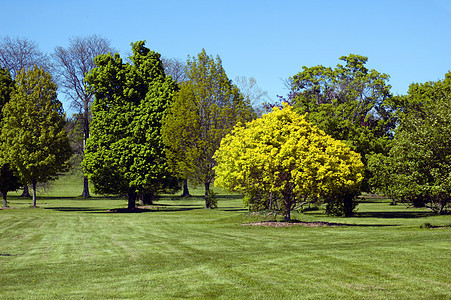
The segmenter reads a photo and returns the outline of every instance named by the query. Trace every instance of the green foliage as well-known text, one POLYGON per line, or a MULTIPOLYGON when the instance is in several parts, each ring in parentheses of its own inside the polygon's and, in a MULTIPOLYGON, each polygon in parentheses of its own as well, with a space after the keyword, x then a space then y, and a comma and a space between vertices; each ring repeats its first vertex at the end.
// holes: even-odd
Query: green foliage
POLYGON ((36 66, 28 71, 22 70, 16 75, 16 84, 10 100, 3 108, 3 122, 1 136, 3 150, 5 159, 10 163, 12 167, 17 168, 25 184, 32 183, 34 188, 33 199, 34 207, 36 202, 36 182, 43 183, 55 178, 58 173, 68 169, 68 160, 72 154, 67 135, 64 129, 65 125, 65 115, 63 111, 62 104, 57 98, 57 86, 53 81, 50 75, 41 68, 36 66))
MULTIPOLYGON (((9 191, 13 191, 20 187, 20 179, 17 174, 16 170, 12 168, 5 158, 5 154, 3 153, 6 149, 3 145, 0 149, 0 193, 3 194, 3 207, 7 207, 7 194, 9 191)), ((12 79, 10 74, 7 69, 0 68, 0 131, 1 133, 2 121, 2 111, 3 107, 10 99, 11 92, 14 90, 14 82, 12 79)))
POLYGON ((4 105, 9 101, 11 92, 13 91, 14 87, 14 82, 12 79, 10 74, 7 69, 0 68, 0 123, 1 125, 2 116, 1 111, 4 105))
MULTIPOLYGON (((291 106, 285 106, 281 111, 277 108, 271 113, 244 125, 239 124, 232 132, 223 139, 220 149, 216 152, 215 157, 219 164, 215 168, 217 176, 216 185, 232 191, 237 191, 247 195, 247 203, 257 209, 263 206, 258 202, 279 201, 278 205, 284 213, 285 219, 290 221, 290 212, 296 205, 308 198, 323 198, 327 201, 335 200, 344 195, 355 195, 359 190, 359 186, 362 179, 363 165, 360 159, 360 155, 352 151, 343 143, 332 138, 315 126, 311 126, 303 117, 294 112, 291 106)), ((354 207, 345 204, 339 214, 351 215, 354 207)), ((330 210, 331 213, 338 214, 337 210, 330 210)))
POLYGON ((215 173, 213 168, 216 164, 213 155, 219 147, 221 140, 233 127, 237 122, 250 120, 255 116, 248 101, 244 100, 238 90, 227 77, 219 57, 214 59, 203 50, 197 57, 189 58, 187 63, 186 72, 188 80, 180 85, 180 90, 175 96, 164 123, 162 131, 164 143, 168 148, 167 154, 174 170, 182 178, 190 178, 193 182, 205 184, 205 193, 206 207, 209 208, 208 200, 208 192, 210 185, 213 181, 215 173))
MULTIPOLYGON (((334 69, 320 65, 308 68, 304 66, 302 71, 290 78, 291 88, 291 100, 300 113, 309 113, 305 116, 309 122, 316 125, 334 138, 343 141, 355 151, 361 154, 365 166, 370 155, 378 153, 387 153, 390 139, 392 139, 392 131, 395 125, 392 110, 388 103, 392 96, 390 92, 391 85, 386 84, 390 76, 366 68, 367 57, 351 54, 340 58, 346 65, 338 65, 334 69)), ((367 182, 371 175, 366 169, 363 190, 369 190, 367 182)))
POLYGON ((145 48, 143 40, 132 44, 133 55, 130 63, 123 63, 119 55, 101 55, 95 58, 96 67, 86 76, 86 80, 95 96, 95 100, 92 106, 92 113, 93 117, 90 137, 87 142, 85 156, 83 163, 84 171, 93 183, 95 192, 102 194, 129 194, 129 208, 134 208, 136 194, 148 194, 155 195, 159 193, 178 186, 178 182, 169 170, 165 157, 165 151, 160 133, 162 120, 165 115, 176 86, 172 79, 165 75, 160 59, 160 54, 145 48))
POLYGON ((451 133, 451 71, 444 80, 436 82, 429 82, 422 84, 412 84, 406 96, 398 97, 397 101, 399 110, 398 115, 400 124, 397 129, 391 150, 387 156, 380 156, 370 161, 370 167, 376 175, 372 184, 379 186, 381 192, 399 201, 410 202, 416 206, 426 206, 439 213, 445 213, 451 206, 451 145, 450 141, 451 133))

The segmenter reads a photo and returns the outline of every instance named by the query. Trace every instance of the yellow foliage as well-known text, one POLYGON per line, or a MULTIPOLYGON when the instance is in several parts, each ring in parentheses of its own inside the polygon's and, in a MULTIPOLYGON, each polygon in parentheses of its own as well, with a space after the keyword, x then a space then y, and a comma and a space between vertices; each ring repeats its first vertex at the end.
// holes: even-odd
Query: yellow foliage
POLYGON ((363 178, 363 166, 360 155, 352 151, 341 141, 335 140, 316 127, 309 124, 304 117, 294 112, 291 106, 285 105, 282 110, 276 107, 274 111, 246 124, 238 124, 231 133, 223 139, 219 148, 214 157, 219 165, 215 168, 216 176, 215 185, 234 191, 245 193, 256 191, 260 193, 278 193, 283 196, 285 208, 291 207, 295 202, 310 196, 316 197, 342 191, 352 191, 358 189, 363 178))

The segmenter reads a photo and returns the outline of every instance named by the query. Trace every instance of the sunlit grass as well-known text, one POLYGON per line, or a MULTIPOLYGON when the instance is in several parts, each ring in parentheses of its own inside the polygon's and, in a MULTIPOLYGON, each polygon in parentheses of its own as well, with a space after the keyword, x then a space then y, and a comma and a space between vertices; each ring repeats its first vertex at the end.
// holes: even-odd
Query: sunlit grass
POLYGON ((387 199, 369 198, 359 205, 356 218, 338 218, 325 216, 321 211, 292 214, 299 221, 320 221, 347 224, 348 226, 326 227, 267 227, 245 226, 241 224, 273 218, 249 214, 242 206, 241 198, 237 195, 229 195, 219 191, 219 208, 215 210, 203 210, 202 189, 192 190, 194 197, 164 196, 145 213, 111 213, 106 210, 127 207, 125 199, 97 197, 87 200, 77 197, 81 192, 81 183, 65 178, 53 188, 38 195, 38 209, 29 208, 30 200, 19 198, 17 194, 9 199, 10 206, 19 209, 0 210, 0 298, 40 299, 57 298, 194 298, 319 299, 341 298, 396 299, 451 299, 451 232, 449 228, 419 228, 426 222, 437 226, 451 224, 451 216, 433 216, 427 210, 408 208, 404 205, 390 206, 387 199))

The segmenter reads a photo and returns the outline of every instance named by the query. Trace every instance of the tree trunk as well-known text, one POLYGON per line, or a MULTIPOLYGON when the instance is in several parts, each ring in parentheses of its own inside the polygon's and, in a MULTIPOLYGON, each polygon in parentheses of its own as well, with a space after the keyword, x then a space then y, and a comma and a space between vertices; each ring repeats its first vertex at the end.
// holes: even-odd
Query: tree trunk
POLYGON ((344 211, 345 217, 352 217, 353 215, 353 208, 354 210, 353 201, 353 196, 347 195, 342 196, 344 197, 343 202, 344 200, 344 211))
POLYGON ((191 197, 190 192, 189 194, 188 183, 188 179, 186 179, 184 180, 183 189, 183 193, 182 193, 181 197, 191 197))
POLYGON ((25 197, 30 198, 31 196, 29 192, 29 188, 28 185, 25 185, 23 189, 23 192, 21 196, 19 197, 25 197))
POLYGON ((284 212, 284 221, 286 222, 290 222, 291 220, 291 199, 284 199, 284 207, 285 205, 284 212))
POLYGON ((135 191, 133 190, 135 189, 130 189, 128 195, 128 205, 127 209, 132 210, 136 208, 136 206, 135 205, 137 196, 135 191))
MULTIPOLYGON (((84 137, 83 144, 83 152, 84 152, 86 145, 87 140, 89 137, 89 99, 84 99, 84 103, 83 124, 84 137)), ((89 185, 89 184, 88 180, 86 176, 84 176, 84 183, 82 195, 83 198, 90 198, 89 185)))
POLYGON ((88 178, 84 176, 83 181, 84 179, 84 183, 82 197, 85 198, 90 198, 91 196, 90 197, 89 187, 88 178))
POLYGON ((32 200, 33 198, 33 207, 35 208, 37 207, 36 202, 36 190, 37 186, 36 188, 37 183, 36 180, 32 180, 33 195, 32 200))
POLYGON ((139 205, 152 205, 153 203, 154 195, 150 193, 140 193, 138 196, 138 201, 139 205))
POLYGON ((8 207, 7 202, 7 192, 2 193, 0 192, 1 197, 2 195, 3 201, 3 208, 4 208, 8 207))
POLYGON ((272 210, 273 208, 273 193, 271 190, 269 198, 269 210, 272 210))
POLYGON ((208 196, 210 188, 210 182, 206 182, 204 183, 205 189, 205 208, 207 209, 211 209, 210 204, 208 200, 208 196))
POLYGON ((283 191, 282 194, 284 202, 284 221, 286 222, 290 222, 291 220, 291 211, 293 202, 292 195, 292 188, 291 183, 286 183, 283 191))

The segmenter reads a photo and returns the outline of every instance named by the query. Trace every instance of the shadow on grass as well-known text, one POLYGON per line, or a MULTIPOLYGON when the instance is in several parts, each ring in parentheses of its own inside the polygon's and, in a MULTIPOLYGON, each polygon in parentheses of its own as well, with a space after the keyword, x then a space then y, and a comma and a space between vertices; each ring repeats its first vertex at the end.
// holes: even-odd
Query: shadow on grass
POLYGON ((98 213, 102 214, 105 213, 109 214, 112 213, 134 213, 157 212, 168 212, 187 211, 199 209, 203 208, 198 206, 184 207, 166 207, 166 205, 162 206, 156 206, 156 205, 149 208, 140 208, 138 207, 134 209, 122 208, 110 209, 106 209, 90 207, 47 207, 43 209, 54 210, 64 212, 77 212, 98 213))
POLYGON ((353 217, 362 218, 384 218, 388 219, 395 218, 413 218, 411 219, 420 218, 434 216, 433 212, 422 211, 420 212, 417 211, 413 212, 356 212, 353 217))
POLYGON ((292 220, 288 222, 283 221, 269 220, 264 221, 249 223, 241 224, 244 225, 258 225, 272 227, 284 227, 296 225, 299 225, 307 227, 395 227, 401 225, 391 224, 358 224, 338 223, 334 222, 314 221, 308 222, 296 220, 292 220))
POLYGON ((220 208, 218 209, 222 211, 235 212, 248 212, 249 210, 245 208, 220 208))
POLYGON ((98 211, 107 210, 105 209, 98 208, 82 207, 47 207, 43 209, 46 209, 59 211, 68 212, 87 212, 98 211))
POLYGON ((105 214, 126 213, 133 213, 131 214, 138 213, 159 212, 175 212, 188 211, 202 209, 201 207, 197 207, 177 208, 168 208, 164 207, 158 208, 160 207, 156 208, 137 208, 133 209, 123 208, 104 210, 105 211, 98 210, 92 211, 89 213, 101 214, 105 214))

